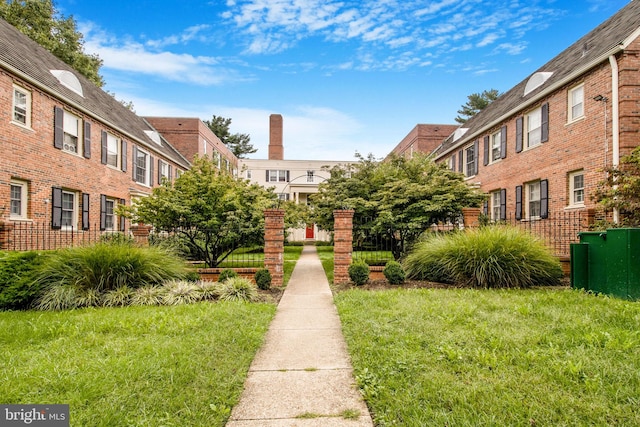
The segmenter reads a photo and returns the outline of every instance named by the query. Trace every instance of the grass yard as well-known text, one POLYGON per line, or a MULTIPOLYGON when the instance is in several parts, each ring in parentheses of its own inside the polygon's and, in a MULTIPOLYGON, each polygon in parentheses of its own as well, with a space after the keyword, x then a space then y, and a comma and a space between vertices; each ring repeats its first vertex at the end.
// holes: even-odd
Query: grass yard
POLYGON ((329 283, 333 283, 334 271, 333 273, 334 267, 334 246, 317 246, 316 249, 329 283))
POLYGON ((71 426, 223 426, 239 398, 248 369, 275 312, 275 305, 269 304, 222 303, 201 303, 179 306, 83 309, 59 312, 0 312, 0 402, 27 404, 65 403, 70 404, 71 426))
POLYGON ((640 426, 640 303, 592 295, 568 289, 504 290, 436 289, 400 289, 375 292, 354 289, 337 293, 335 298, 352 358, 356 377, 378 426, 640 426))

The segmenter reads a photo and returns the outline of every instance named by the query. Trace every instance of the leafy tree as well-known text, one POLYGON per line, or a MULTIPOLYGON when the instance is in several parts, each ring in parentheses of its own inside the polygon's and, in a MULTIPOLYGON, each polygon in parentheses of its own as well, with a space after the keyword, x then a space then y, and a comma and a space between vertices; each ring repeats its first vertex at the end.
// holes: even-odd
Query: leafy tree
POLYGON ((134 221, 140 221, 154 226, 157 230, 172 231, 183 238, 191 253, 196 255, 211 267, 215 267, 233 251, 241 246, 262 243, 264 236, 264 209, 274 206, 275 198, 273 192, 255 184, 251 184, 245 180, 239 180, 225 173, 221 173, 207 156, 194 159, 192 168, 184 173, 174 182, 165 181, 162 186, 155 188, 150 196, 142 198, 129 210, 134 221))
POLYGON ((212 120, 204 122, 211 130, 233 153, 237 158, 244 158, 246 154, 251 154, 257 151, 250 142, 250 136, 247 134, 231 134, 229 129, 232 119, 213 115, 212 120))
POLYGON ((8 0, 0 2, 0 16, 19 30, 90 80, 100 88, 105 83, 99 73, 103 61, 96 55, 88 55, 83 52, 84 39, 81 33, 77 31, 76 23, 72 16, 64 17, 57 12, 52 0, 8 0))
POLYGON ((428 155, 418 154, 409 159, 398 156, 391 156, 386 162, 377 162, 371 154, 366 158, 359 156, 360 161, 353 170, 337 167, 331 169, 331 177, 320 185, 319 192, 312 197, 317 224, 324 229, 332 229, 333 225, 332 213, 335 209, 348 208, 354 209, 356 217, 368 219, 364 221, 358 221, 358 228, 354 227, 354 238, 364 238, 371 233, 383 234, 390 241, 395 259, 399 258, 431 224, 459 215, 464 207, 479 206, 484 197, 466 184, 461 174, 451 171, 443 164, 436 164, 428 155))
POLYGON ((481 93, 474 93, 468 96, 468 100, 466 104, 462 105, 461 109, 457 111, 459 115, 454 119, 458 123, 463 124, 479 112, 485 108, 492 102, 497 99, 500 95, 499 91, 495 89, 489 89, 491 90, 486 90, 481 93))
MULTIPOLYGON (((640 226, 640 146, 634 149, 629 155, 621 159, 620 167, 607 169, 607 179, 599 183, 592 198, 606 209, 617 209, 621 218, 620 225, 637 227, 640 226)), ((613 224, 606 224, 606 226, 613 226, 613 224)))

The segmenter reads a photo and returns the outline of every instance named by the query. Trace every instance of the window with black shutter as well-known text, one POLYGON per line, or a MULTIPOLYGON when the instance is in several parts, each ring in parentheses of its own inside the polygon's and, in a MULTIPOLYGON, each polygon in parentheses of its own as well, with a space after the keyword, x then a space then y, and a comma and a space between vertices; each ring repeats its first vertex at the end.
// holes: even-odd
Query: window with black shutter
POLYGON ((523 148, 523 128, 524 118, 520 117, 516 119, 516 153, 518 153, 522 152, 523 148))
POLYGON ((522 189, 523 189, 521 185, 517 186, 516 187, 516 209, 515 216, 516 220, 521 220, 522 218, 522 189))
POLYGON ((84 127, 83 138, 84 136, 83 151, 84 157, 88 159, 91 158, 91 123, 85 120, 84 123, 84 127))
POLYGON ((85 193, 82 193, 82 229, 85 230, 89 230, 90 226, 89 221, 90 221, 89 214, 90 205, 89 198, 89 194, 85 193))
POLYGON ((51 225, 53 229, 61 229, 62 225, 62 189, 57 187, 52 187, 52 221, 51 225))

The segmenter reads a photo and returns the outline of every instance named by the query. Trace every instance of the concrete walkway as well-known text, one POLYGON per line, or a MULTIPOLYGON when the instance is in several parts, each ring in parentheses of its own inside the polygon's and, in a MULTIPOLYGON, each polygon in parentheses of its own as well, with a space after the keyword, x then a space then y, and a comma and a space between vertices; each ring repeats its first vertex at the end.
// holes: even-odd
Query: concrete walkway
POLYGON ((265 342, 252 363, 239 404, 233 410, 227 427, 301 427, 374 426, 368 410, 355 385, 352 369, 330 288, 314 246, 305 246, 279 304, 274 318, 267 333, 265 342))

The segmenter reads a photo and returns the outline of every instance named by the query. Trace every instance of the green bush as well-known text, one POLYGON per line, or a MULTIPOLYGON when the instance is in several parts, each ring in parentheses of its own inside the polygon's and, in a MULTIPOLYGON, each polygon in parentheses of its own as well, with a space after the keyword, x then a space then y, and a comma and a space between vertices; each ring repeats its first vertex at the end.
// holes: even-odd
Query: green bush
POLYGON ((171 280, 164 284, 165 291, 163 295, 163 302, 167 305, 179 305, 195 303, 202 299, 202 294, 197 286, 192 282, 184 280, 171 280))
POLYGON ((126 285, 120 285, 114 289, 110 289, 104 292, 102 298, 102 302, 105 307, 121 307, 130 305, 133 296, 135 292, 133 289, 126 285))
POLYGON ((402 266, 399 262, 395 261, 388 261, 383 269, 383 273, 385 277, 390 284, 395 285, 404 283, 406 278, 406 274, 402 266))
POLYGON ((186 270, 186 266, 182 259, 176 257, 161 249, 152 247, 144 248, 118 243, 99 243, 95 245, 61 250, 50 253, 42 264, 36 267, 34 274, 34 281, 36 285, 46 287, 58 284, 75 285, 82 289, 92 288, 102 293, 125 285, 133 289, 148 285, 161 284, 167 280, 184 277, 186 270))
POLYGON ((490 226, 458 233, 435 236, 418 243, 403 263, 409 278, 449 282, 461 286, 488 288, 524 288, 540 285, 559 285, 563 274, 559 260, 552 254, 542 241, 524 231, 508 226, 490 226))
POLYGON ((272 276, 268 269, 264 268, 256 271, 254 278, 258 288, 262 290, 266 290, 270 289, 272 280, 272 276))
POLYGON ((359 286, 364 285, 368 281, 370 273, 370 267, 366 262, 362 261, 356 261, 349 266, 348 270, 348 274, 352 282, 359 286))
POLYGON ((156 306, 163 305, 164 299, 165 288, 161 286, 157 285, 151 285, 147 286, 144 286, 136 289, 131 297, 130 304, 138 306, 156 306))
POLYGON ((37 309, 50 311, 65 310, 77 308, 82 300, 81 290, 77 285, 69 284, 57 284, 47 288, 37 300, 35 306, 37 309))
POLYGON ((6 252, 0 253, 0 310, 16 310, 28 308, 41 293, 41 287, 32 280, 33 271, 39 264, 43 262, 44 256, 37 252, 33 251, 27 252, 6 252))
POLYGON ((231 269, 223 269, 220 273, 218 279, 219 282, 225 282, 229 279, 231 278, 235 278, 239 277, 238 273, 235 270, 231 269))
POLYGON ((233 277, 220 284, 220 294, 219 299, 222 301, 237 301, 252 302, 257 300, 258 296, 256 287, 250 280, 240 277, 233 277))

